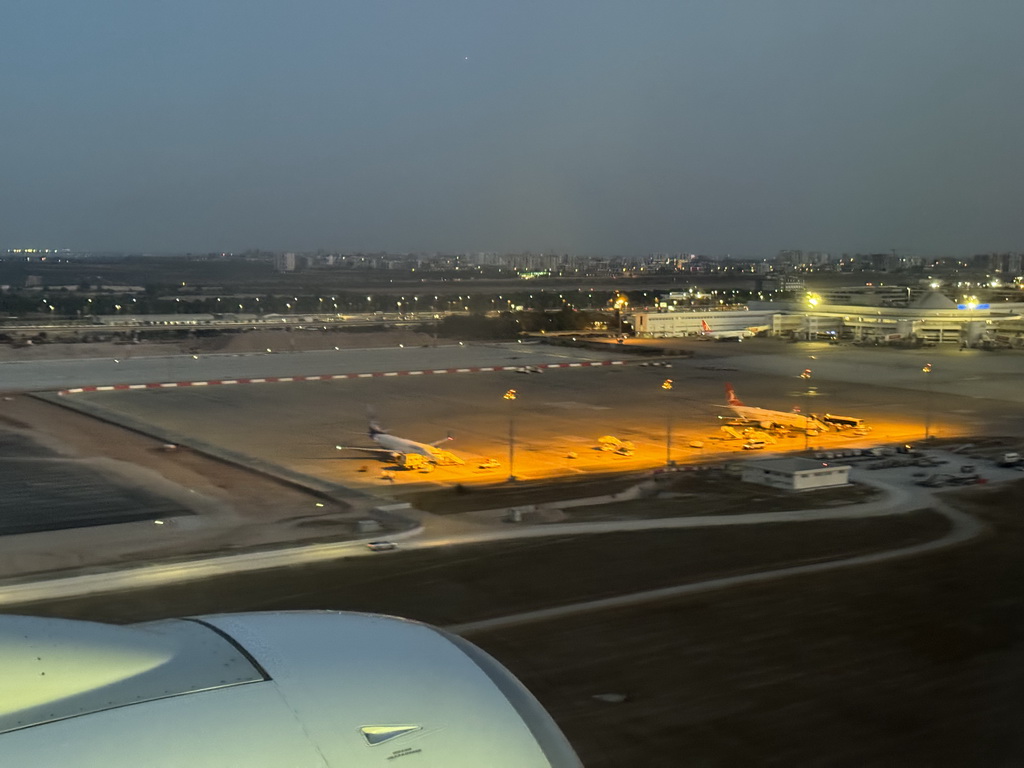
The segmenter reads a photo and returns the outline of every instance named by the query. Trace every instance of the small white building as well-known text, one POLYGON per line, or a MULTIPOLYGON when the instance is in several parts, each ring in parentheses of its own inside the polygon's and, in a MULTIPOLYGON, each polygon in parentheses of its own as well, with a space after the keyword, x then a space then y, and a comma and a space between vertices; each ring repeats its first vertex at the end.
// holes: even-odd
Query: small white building
POLYGON ((848 485, 850 467, 817 460, 796 457, 792 458, 779 458, 745 462, 741 475, 741 481, 765 485, 786 490, 800 491, 848 485))

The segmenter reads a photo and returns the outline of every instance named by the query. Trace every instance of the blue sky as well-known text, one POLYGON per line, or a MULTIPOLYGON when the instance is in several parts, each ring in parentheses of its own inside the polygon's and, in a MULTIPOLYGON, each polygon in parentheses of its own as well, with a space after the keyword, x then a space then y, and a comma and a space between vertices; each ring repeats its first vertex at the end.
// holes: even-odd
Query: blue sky
POLYGON ((0 156, 0 246, 198 252, 254 248, 416 251, 551 251, 600 254, 675 252, 764 256, 785 248, 847 252, 889 251, 931 255, 1024 249, 1022 142, 1024 68, 1018 51, 1024 4, 1012 2, 770 0, 477 2, 393 0, 360 2, 5 0, 0 3, 0 83, 5 151, 0 156))

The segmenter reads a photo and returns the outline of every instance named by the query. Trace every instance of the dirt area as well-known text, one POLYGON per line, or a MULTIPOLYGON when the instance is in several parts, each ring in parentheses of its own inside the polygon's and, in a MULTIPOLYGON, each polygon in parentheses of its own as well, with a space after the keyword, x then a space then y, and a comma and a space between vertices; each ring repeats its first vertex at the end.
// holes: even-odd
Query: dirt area
POLYGON ((467 519, 477 520, 473 512, 520 508, 522 522, 581 522, 601 520, 672 517, 825 508, 867 502, 880 496, 876 489, 858 484, 798 493, 741 483, 736 473, 728 471, 726 464, 708 465, 708 470, 666 473, 653 476, 647 473, 565 479, 557 482, 526 482, 459 486, 435 490, 426 490, 397 496, 419 508, 440 515, 465 513, 467 519), (559 503, 588 497, 605 497, 604 501, 583 505, 566 506, 559 503))
POLYGON ((634 473, 605 476, 592 474, 585 477, 566 478, 555 481, 522 481, 510 484, 502 483, 483 485, 458 485, 452 488, 430 489, 404 494, 394 494, 396 498, 410 503, 417 508, 439 515, 449 515, 481 510, 544 502, 553 502, 590 496, 619 493, 641 482, 647 477, 648 473, 634 473))
POLYGON ((0 428, 27 436, 70 461, 93 462, 102 456, 111 471, 165 494, 172 485, 179 500, 203 511, 202 519, 170 523, 172 531, 158 538, 137 535, 142 524, 80 529, 0 538, 0 577, 73 567, 93 566, 167 556, 180 552, 221 552, 279 541, 286 538, 309 539, 353 535, 357 513, 342 501, 312 494, 255 473, 182 448, 167 451, 160 441, 27 396, 14 396, 0 401, 0 428))

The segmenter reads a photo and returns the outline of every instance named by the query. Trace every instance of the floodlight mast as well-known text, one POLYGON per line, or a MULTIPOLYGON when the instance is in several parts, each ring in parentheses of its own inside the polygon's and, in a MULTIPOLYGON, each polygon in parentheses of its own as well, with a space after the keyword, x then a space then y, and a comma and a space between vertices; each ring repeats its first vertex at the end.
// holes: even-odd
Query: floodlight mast
MULTIPOLYGON (((666 406, 666 458, 665 462, 666 466, 671 466, 672 422, 671 408, 666 406)), ((673 387, 673 380, 667 379, 662 383, 661 387, 666 393, 671 391, 673 387)))
POLYGON ((514 482, 516 479, 514 468, 515 438, 515 412, 514 403, 517 398, 517 391, 509 388, 503 396, 504 400, 509 401, 509 419, 508 442, 509 470, 508 482, 514 482))
POLYGON ((922 371, 925 376, 926 384, 925 410, 924 431, 924 439, 929 441, 931 430, 932 389, 932 379, 931 375, 932 371, 932 363, 927 363, 922 367, 922 371))

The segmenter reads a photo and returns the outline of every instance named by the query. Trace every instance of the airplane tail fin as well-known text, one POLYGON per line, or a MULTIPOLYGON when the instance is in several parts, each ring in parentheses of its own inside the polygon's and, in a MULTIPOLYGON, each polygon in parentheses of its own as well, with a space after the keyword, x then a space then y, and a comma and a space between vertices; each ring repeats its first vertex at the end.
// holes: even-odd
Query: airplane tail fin
POLYGON ((433 447, 437 447, 448 441, 454 440, 454 436, 450 430, 446 437, 440 440, 434 442, 430 444, 433 447))
POLYGON ((712 330, 706 321, 702 319, 701 322, 701 326, 702 332, 706 333, 710 333, 712 330))
POLYGON ((376 411, 374 407, 370 405, 366 405, 366 415, 368 422, 368 433, 371 438, 380 434, 386 434, 387 430, 381 427, 378 421, 376 411))
POLYGON ((727 397, 727 403, 730 405, 744 405, 736 396, 735 391, 731 383, 725 383, 725 389, 727 397))

